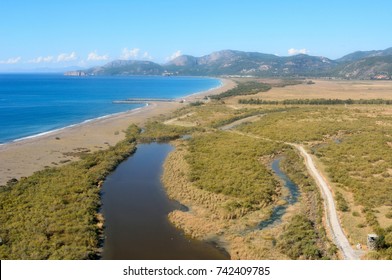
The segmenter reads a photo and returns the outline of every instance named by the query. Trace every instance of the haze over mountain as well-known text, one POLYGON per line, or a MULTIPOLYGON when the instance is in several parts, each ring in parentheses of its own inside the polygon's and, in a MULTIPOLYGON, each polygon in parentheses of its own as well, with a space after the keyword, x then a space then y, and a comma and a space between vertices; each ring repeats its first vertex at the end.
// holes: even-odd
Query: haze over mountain
POLYGON ((216 52, 200 57, 196 57, 189 55, 182 55, 177 57, 165 64, 161 65, 150 61, 128 60, 117 60, 98 67, 95 67, 85 70, 67 72, 66 75, 183 75, 206 76, 234 75, 243 76, 270 77, 325 77, 355 79, 391 79, 392 73, 392 47, 385 50, 359 51, 344 56, 336 60, 332 60, 328 58, 320 56, 313 56, 305 54, 300 54, 292 56, 280 56, 255 52, 249 52, 230 50, 225 50, 216 52))

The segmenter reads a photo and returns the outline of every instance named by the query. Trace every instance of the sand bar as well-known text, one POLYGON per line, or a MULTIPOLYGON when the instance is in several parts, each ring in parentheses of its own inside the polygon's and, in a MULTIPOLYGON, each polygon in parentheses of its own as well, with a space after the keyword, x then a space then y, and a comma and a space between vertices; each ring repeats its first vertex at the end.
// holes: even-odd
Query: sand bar
POLYGON ((221 79, 222 83, 221 87, 198 93, 182 98, 185 102, 152 102, 147 106, 130 111, 94 120, 48 133, 43 135, 1 145, 0 150, 0 185, 4 185, 9 180, 13 178, 19 179, 30 175, 49 166, 59 166, 68 162, 78 159, 77 153, 85 150, 95 151, 104 149, 115 144, 124 138, 124 130, 132 123, 142 125, 149 118, 170 112, 185 105, 190 102, 200 99, 207 95, 218 94, 236 86, 233 81, 225 79, 221 79))

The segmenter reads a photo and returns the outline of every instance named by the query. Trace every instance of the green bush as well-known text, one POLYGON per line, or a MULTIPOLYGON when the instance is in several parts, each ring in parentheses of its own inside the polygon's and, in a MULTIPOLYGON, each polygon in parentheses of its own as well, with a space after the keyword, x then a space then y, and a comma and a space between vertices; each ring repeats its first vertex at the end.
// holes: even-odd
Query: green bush
POLYGON ((335 199, 337 203, 337 207, 339 211, 345 212, 349 211, 349 207, 347 202, 344 198, 340 192, 336 192, 335 195, 335 199))
POLYGON ((324 257, 317 245, 317 235, 314 230, 312 222, 303 215, 295 215, 291 220, 289 224, 284 228, 284 232, 279 236, 277 246, 278 248, 292 259, 305 259, 309 260, 316 259, 320 259, 324 257))

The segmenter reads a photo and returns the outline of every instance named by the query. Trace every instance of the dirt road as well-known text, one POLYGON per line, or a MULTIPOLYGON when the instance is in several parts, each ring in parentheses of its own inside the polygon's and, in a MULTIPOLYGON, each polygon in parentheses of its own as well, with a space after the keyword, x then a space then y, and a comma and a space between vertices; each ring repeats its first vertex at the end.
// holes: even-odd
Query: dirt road
POLYGON ((341 251, 345 259, 350 260, 354 260, 359 259, 359 254, 354 251, 349 242, 343 231, 338 218, 331 190, 328 185, 326 181, 322 176, 316 167, 312 158, 306 150, 301 146, 297 144, 287 143, 297 149, 305 160, 306 166, 311 176, 313 177, 320 189, 325 203, 326 214, 331 233, 334 240, 333 240, 336 245, 341 251))

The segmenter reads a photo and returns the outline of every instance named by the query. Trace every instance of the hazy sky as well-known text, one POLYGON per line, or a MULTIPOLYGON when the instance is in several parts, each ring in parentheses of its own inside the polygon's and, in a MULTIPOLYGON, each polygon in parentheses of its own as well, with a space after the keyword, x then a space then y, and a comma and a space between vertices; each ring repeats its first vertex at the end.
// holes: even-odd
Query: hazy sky
POLYGON ((335 59, 357 50, 385 49, 392 46, 392 0, 369 1, 323 0, 274 0, 207 0, 104 0, 69 0, 65 1, 45 0, 0 0, 0 70, 50 67, 99 65, 114 59, 146 59, 161 63, 180 54, 202 56, 218 50, 229 49, 276 54, 282 56, 292 55, 300 52, 335 59))

